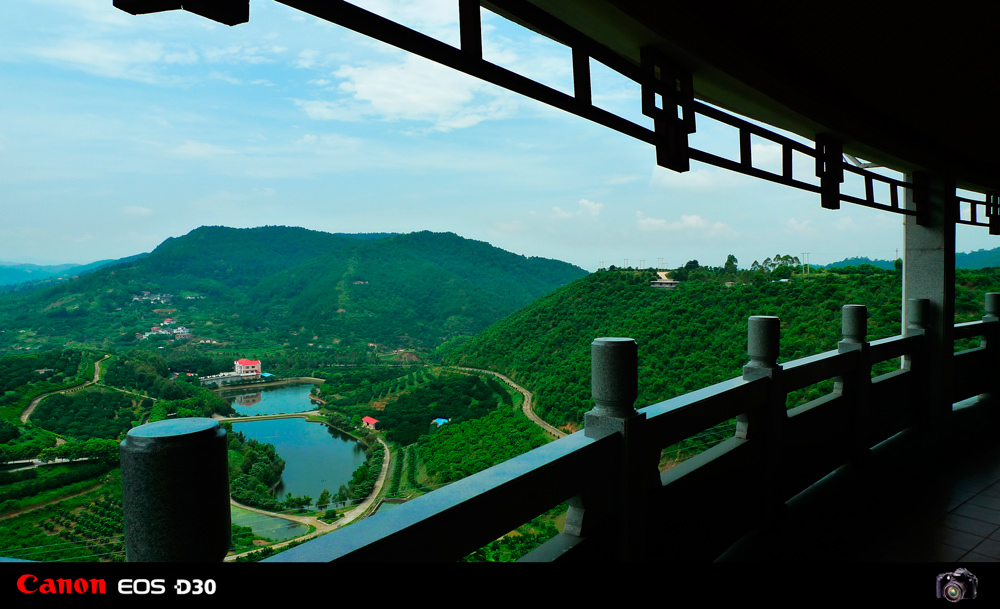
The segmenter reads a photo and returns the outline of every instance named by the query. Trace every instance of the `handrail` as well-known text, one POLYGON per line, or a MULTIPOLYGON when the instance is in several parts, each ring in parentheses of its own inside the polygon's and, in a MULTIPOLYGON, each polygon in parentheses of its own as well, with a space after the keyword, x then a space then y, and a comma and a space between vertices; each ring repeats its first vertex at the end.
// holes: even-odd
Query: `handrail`
POLYGON ((867 354, 867 363, 872 364, 887 360, 891 358, 904 356, 917 350, 924 339, 923 334, 915 334, 908 336, 898 336, 890 337, 870 342, 867 354))
POLYGON ((323 536, 269 558, 266 562, 313 562, 343 559, 361 561, 454 561, 499 537, 541 513, 607 477, 619 451, 619 436, 611 435, 595 440, 579 431, 403 504, 385 513, 379 513, 334 533, 323 536))
POLYGON ((801 389, 825 380, 840 376, 856 366, 860 361, 858 352, 839 353, 835 350, 822 353, 783 364, 783 376, 786 386, 789 391, 801 389))
POLYGON ((736 417, 746 412, 751 406, 764 403, 767 396, 767 388, 762 379, 748 381, 738 377, 655 404, 639 410, 649 421, 649 432, 653 442, 660 448, 671 445, 719 423, 736 417))
POLYGON ((990 329, 985 325, 988 323, 978 319, 977 321, 955 324, 954 329, 954 339, 958 340, 983 336, 990 329))

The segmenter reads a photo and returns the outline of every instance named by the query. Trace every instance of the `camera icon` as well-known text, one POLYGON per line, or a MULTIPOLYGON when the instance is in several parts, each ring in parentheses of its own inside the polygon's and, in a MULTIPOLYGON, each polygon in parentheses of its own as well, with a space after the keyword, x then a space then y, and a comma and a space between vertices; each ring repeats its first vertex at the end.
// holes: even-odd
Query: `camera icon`
POLYGON ((953 572, 947 573, 943 573, 937 576, 936 587, 936 594, 938 598, 944 598, 951 602, 957 602, 965 598, 975 599, 977 593, 978 579, 970 572, 962 567, 953 572))

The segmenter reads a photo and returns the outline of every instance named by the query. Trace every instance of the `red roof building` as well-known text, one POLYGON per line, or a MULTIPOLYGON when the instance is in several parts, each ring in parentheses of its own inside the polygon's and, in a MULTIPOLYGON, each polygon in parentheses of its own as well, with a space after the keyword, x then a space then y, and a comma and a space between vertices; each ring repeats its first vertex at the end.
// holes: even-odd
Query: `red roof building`
POLYGON ((375 426, 378 422, 378 420, 373 418, 369 416, 367 416, 362 419, 364 426, 370 429, 375 429, 375 426))
POLYGON ((251 360, 243 358, 234 362, 234 372, 243 376, 260 376, 262 369, 260 360, 251 360))

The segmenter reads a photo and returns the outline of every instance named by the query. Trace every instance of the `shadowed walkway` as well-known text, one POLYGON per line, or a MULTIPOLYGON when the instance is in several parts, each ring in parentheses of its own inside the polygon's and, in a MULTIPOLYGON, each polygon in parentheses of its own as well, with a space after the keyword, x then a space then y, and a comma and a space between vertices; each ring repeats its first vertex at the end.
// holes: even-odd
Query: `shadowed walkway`
POLYGON ((983 440, 954 445, 949 450, 913 458, 892 468, 884 467, 864 475, 846 472, 837 479, 831 477, 790 501, 786 516, 781 523, 769 530, 750 534, 723 556, 721 560, 783 560, 858 562, 1000 562, 1000 445, 983 440))

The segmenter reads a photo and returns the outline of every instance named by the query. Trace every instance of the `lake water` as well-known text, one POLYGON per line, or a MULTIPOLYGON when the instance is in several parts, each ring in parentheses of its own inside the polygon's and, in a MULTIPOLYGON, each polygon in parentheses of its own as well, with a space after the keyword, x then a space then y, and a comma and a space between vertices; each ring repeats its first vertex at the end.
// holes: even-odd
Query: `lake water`
POLYGON ((238 525, 251 527, 255 534, 265 537, 274 541, 281 541, 301 536, 307 533, 309 528, 307 525, 276 517, 268 516, 237 507, 231 505, 232 523, 238 525))
POLYGON ((310 411, 318 407, 310 401, 309 395, 314 386, 313 384, 298 384, 296 385, 282 385, 252 389, 246 388, 221 391, 217 393, 219 397, 230 402, 234 408, 240 415, 249 416, 267 414, 283 414, 310 411))
POLYGON ((341 485, 350 481, 353 473, 366 459, 364 446, 352 437, 320 423, 310 423, 298 418, 233 423, 234 432, 242 432, 246 437, 275 445, 278 454, 286 463, 278 490, 278 497, 283 499, 289 491, 295 497, 307 495, 316 500, 324 489, 335 495, 341 485))

